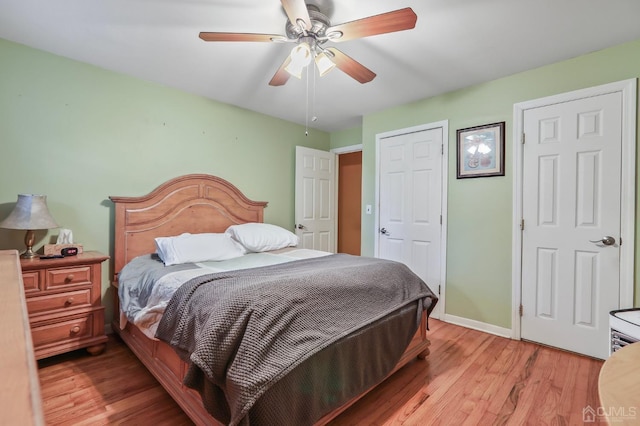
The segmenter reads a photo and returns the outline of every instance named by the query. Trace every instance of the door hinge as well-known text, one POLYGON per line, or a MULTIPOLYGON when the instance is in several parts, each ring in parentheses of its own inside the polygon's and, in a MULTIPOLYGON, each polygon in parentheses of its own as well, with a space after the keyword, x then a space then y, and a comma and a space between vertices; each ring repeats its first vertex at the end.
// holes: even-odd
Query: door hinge
POLYGON ((519 316, 522 317, 523 315, 523 306, 521 303, 519 306, 519 316))
POLYGON ((439 285, 438 288, 438 295, 442 294, 441 293, 441 285, 439 285))
POLYGON ((444 144, 441 144, 441 155, 445 154, 444 153, 444 144))
POLYGON ((523 231, 525 227, 525 223, 524 219, 521 219, 521 222, 520 227, 521 231, 523 231))
POLYGON ((524 132, 521 137, 521 142, 524 146, 525 143, 525 139, 526 139, 524 132))
POLYGON ((441 214, 440 216, 440 225, 444 224, 443 223, 443 218, 441 214))

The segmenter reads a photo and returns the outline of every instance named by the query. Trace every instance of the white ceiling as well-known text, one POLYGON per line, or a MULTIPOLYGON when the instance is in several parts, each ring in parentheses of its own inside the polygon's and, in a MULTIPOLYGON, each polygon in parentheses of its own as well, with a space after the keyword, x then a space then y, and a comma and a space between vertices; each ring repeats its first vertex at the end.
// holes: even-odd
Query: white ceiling
POLYGON ((334 131, 359 125, 363 115, 587 53, 640 38, 640 0, 622 0, 308 0, 321 8, 334 25, 410 6, 418 16, 416 29, 343 42, 335 46, 376 73, 377 77, 372 82, 362 85, 338 70, 309 83, 309 109, 307 118, 307 81, 291 78, 285 86, 273 87, 267 84, 291 49, 291 44, 240 42, 205 42, 197 37, 200 31, 284 34, 286 16, 278 0, 0 0, 0 37, 56 54, 290 121, 327 131, 334 131))

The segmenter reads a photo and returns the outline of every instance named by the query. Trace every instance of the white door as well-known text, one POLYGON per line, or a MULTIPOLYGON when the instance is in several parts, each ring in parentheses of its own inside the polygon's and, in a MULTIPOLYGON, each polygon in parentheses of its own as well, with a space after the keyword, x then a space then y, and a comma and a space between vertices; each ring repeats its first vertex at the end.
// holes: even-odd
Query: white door
POLYGON ((525 141, 523 148, 523 185, 522 202, 523 218, 522 245, 521 338, 600 358, 607 358, 609 348, 609 311, 619 308, 620 294, 621 180, 622 142, 622 93, 616 92, 525 110, 523 121, 525 141))
POLYGON ((439 293, 441 283, 441 263, 443 250, 441 246, 442 226, 442 194, 443 128, 439 127, 379 139, 379 168, 378 257, 402 262, 425 281, 434 292, 439 293))
POLYGON ((295 194, 295 222, 296 232, 300 239, 299 247, 332 252, 336 252, 336 208, 335 203, 336 195, 336 185, 335 154, 329 152, 296 146, 295 194))

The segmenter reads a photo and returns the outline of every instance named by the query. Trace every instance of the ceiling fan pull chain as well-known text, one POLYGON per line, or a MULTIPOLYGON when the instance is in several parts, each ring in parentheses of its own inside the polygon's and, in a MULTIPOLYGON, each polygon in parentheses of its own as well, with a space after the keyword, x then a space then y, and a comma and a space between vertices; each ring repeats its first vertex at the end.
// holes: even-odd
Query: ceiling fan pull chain
POLYGON ((313 77, 313 82, 312 103, 312 112, 311 121, 313 122, 317 121, 316 110, 316 80, 317 82, 315 68, 313 71, 309 71, 312 73, 313 77))
POLYGON ((308 136, 308 127, 309 105, 309 68, 311 67, 306 67, 306 84, 305 115, 305 136, 308 136))

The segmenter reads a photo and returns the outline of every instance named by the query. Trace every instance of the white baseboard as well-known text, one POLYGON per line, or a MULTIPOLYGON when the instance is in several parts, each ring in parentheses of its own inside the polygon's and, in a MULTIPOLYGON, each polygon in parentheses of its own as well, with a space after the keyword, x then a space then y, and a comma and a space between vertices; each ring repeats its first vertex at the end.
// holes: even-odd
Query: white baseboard
POLYGON ((452 315, 446 313, 442 321, 453 324, 476 330, 492 334, 499 336, 508 338, 512 338, 512 330, 508 328, 501 327, 494 325, 470 319, 452 315))

